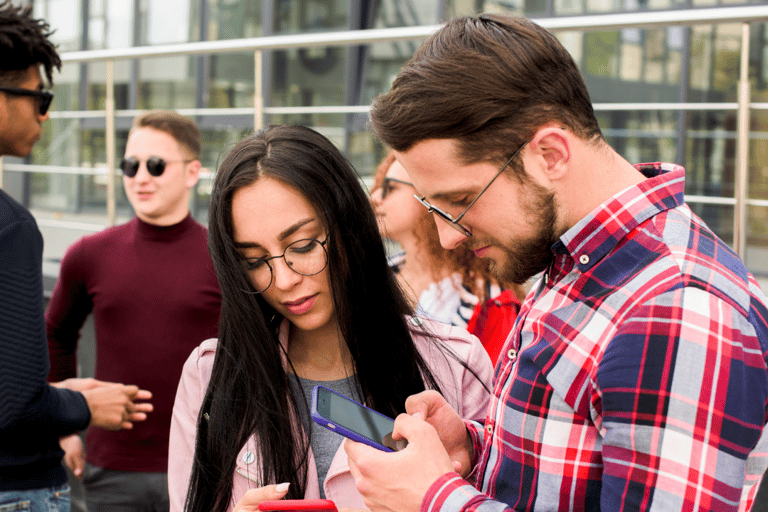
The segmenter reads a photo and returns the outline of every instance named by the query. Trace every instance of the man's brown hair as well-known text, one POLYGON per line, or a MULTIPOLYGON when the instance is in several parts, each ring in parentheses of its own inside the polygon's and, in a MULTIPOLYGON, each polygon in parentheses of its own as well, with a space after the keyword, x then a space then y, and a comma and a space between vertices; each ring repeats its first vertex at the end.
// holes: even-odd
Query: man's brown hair
POLYGON ((157 110, 148 112, 135 118, 131 129, 131 133, 135 130, 141 128, 150 128, 165 132, 172 136, 189 154, 192 159, 199 161, 201 149, 201 137, 199 128, 195 122, 173 111, 157 110))
POLYGON ((503 163, 544 124, 554 121, 570 129, 578 136, 587 140, 602 139, 585 83, 570 54, 552 34, 526 18, 484 14, 476 17, 462 17, 450 21, 422 45, 400 71, 389 92, 378 97, 373 102, 370 115, 371 128, 385 144, 398 151, 406 151, 419 142, 429 139, 454 139, 458 140, 459 158, 466 164, 484 161, 503 163))

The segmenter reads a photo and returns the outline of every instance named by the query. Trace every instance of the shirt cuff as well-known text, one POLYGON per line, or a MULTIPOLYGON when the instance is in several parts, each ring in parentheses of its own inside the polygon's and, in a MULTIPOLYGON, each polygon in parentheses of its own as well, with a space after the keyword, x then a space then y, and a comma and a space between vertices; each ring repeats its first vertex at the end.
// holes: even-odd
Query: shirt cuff
POLYGON ((475 490, 469 483, 462 479, 458 473, 452 472, 443 475, 430 486, 421 504, 420 512, 433 512, 438 511, 448 502, 450 497, 453 492, 465 486, 467 486, 475 490))
POLYGON ((476 466, 479 462, 479 459, 482 452, 485 429, 482 423, 476 421, 464 420, 470 439, 473 449, 470 462, 471 472, 470 470, 470 475, 474 474, 476 466))

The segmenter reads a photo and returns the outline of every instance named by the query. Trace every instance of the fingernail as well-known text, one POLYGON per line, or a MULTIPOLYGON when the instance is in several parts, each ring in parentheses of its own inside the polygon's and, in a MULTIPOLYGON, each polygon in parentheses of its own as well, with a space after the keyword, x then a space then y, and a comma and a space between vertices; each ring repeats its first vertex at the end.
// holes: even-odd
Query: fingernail
POLYGON ((412 414, 412 417, 423 421, 424 417, 423 413, 419 411, 412 414))
POLYGON ((277 484, 275 488, 275 491, 279 493, 284 493, 288 491, 290 484, 291 483, 280 483, 282 484, 277 484))

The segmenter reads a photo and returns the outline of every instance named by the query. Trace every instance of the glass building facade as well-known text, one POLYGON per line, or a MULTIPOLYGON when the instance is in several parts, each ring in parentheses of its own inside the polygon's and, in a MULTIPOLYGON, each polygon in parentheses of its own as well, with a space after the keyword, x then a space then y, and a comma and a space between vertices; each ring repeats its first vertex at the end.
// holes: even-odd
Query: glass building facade
MULTIPOLYGON (((618 30, 556 32, 583 72, 606 140, 631 162, 668 160, 684 165, 688 171, 686 194, 693 209, 727 242, 733 242, 737 144, 737 97, 743 28, 739 22, 707 25, 629 28, 618 30), (707 104, 706 108, 682 108, 689 103, 707 104), (647 109, 621 104, 646 104, 647 109)), ((519 13, 538 20, 554 17, 758 5, 764 1, 698 0, 81 0, 33 0, 35 14, 50 21, 61 53, 293 34, 305 34, 373 28, 433 25, 452 16, 485 12, 519 13)), ((102 169, 107 160, 105 63, 69 63, 56 75, 51 120, 45 124, 43 138, 26 161, 5 158, 4 187, 25 202, 39 220, 46 236, 46 257, 53 265, 69 243, 108 224, 106 211, 107 179, 102 169)), ((347 46, 265 50, 262 63, 265 124, 292 123, 313 126, 334 140, 363 176, 370 175, 385 151, 366 128, 367 114, 291 110, 281 114, 280 107, 364 106, 385 90, 421 41, 417 40, 347 46)), ((253 52, 115 60, 116 153, 122 155, 131 119, 138 111, 157 108, 190 111, 203 132, 203 166, 213 171, 229 145, 254 129, 255 62, 253 52)), ((751 272, 768 279, 768 107, 750 110, 745 260, 751 272)), ((750 25, 748 64, 752 104, 768 103, 768 30, 764 22, 750 25)), ((199 182, 192 202, 193 215, 205 223, 211 181, 208 175, 199 182)), ((117 178, 117 223, 133 215, 117 178)))

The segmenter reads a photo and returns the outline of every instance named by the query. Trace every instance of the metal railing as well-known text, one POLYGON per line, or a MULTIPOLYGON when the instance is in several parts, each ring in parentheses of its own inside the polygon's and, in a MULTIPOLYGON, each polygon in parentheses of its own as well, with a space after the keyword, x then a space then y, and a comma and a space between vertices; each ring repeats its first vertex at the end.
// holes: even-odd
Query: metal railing
MULTIPOLYGON (((106 118, 107 163, 105 168, 69 168, 29 165, 5 165, 5 171, 105 175, 107 179, 107 216, 111 225, 115 222, 116 198, 115 182, 116 154, 115 118, 120 117, 133 117, 139 112, 134 110, 115 110, 115 93, 114 62, 123 60, 143 58, 253 52, 255 69, 253 108, 211 109, 177 109, 182 115, 252 115, 254 128, 263 127, 264 115, 328 113, 367 113, 368 106, 296 107, 265 107, 262 95, 262 51, 280 49, 360 45, 423 39, 439 29, 441 25, 288 35, 105 50, 68 52, 61 55, 63 63, 106 63, 106 93, 105 110, 51 112, 51 118, 68 119, 106 118)), ((747 199, 747 175, 750 110, 768 109, 768 103, 750 103, 750 87, 748 76, 750 22, 768 21, 768 5, 625 13, 534 19, 536 23, 553 32, 612 30, 731 23, 742 23, 740 72, 737 103, 629 103, 595 104, 595 110, 662 110, 685 111, 708 110, 737 110, 737 156, 735 198, 692 196, 687 199, 712 204, 732 204, 734 208, 734 250, 744 259, 747 206, 768 206, 768 201, 747 199)), ((2 183, 3 164, 0 157, 0 187, 2 183)))

